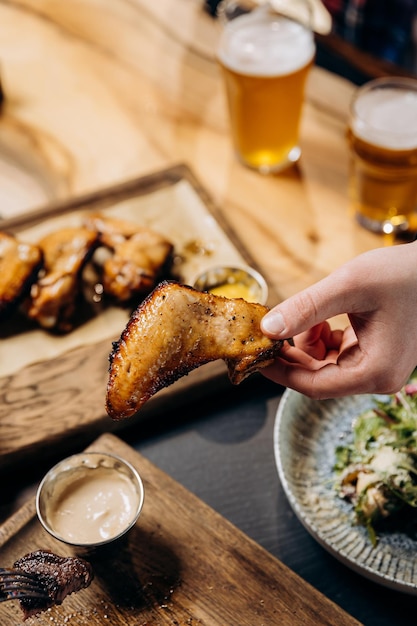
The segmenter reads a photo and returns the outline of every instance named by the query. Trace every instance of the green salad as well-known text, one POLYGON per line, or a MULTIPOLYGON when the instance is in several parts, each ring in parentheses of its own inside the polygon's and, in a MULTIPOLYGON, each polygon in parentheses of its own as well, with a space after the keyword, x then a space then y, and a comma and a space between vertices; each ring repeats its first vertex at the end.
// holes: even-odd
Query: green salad
POLYGON ((336 448, 336 488, 339 496, 352 504, 356 523, 366 527, 373 544, 377 543, 377 528, 389 518, 396 519, 417 509, 417 378, 414 378, 399 392, 383 400, 375 399, 375 406, 361 414, 355 420, 353 426, 353 442, 347 445, 341 445, 336 448))

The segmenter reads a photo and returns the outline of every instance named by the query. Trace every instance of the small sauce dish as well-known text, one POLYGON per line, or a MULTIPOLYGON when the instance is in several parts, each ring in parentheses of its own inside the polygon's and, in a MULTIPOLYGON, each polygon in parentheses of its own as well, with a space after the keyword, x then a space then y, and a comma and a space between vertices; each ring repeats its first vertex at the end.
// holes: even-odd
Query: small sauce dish
POLYGON ((36 509, 39 520, 47 532, 57 539, 69 545, 89 549, 110 544, 125 535, 135 524, 141 512, 144 499, 144 489, 142 481, 136 469, 129 463, 119 457, 99 452, 86 452, 71 456, 61 461, 49 470, 38 487, 36 498, 36 509))
POLYGON ((251 267, 219 266, 205 270, 199 275, 194 282, 194 288, 200 291, 208 291, 214 294, 230 298, 242 298, 249 302, 254 302, 262 304, 266 304, 268 297, 268 287, 266 282, 262 275, 251 267))

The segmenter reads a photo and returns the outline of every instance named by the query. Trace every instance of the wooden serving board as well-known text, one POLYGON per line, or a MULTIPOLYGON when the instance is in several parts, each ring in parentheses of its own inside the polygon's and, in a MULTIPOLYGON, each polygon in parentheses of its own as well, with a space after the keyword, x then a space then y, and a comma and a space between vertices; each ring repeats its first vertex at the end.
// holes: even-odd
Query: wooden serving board
MULTIPOLYGON (((119 338, 131 312, 110 306, 64 337, 54 337, 41 329, 21 328, 15 320, 11 330, 2 325, 0 331, 0 468, 32 453, 46 453, 59 444, 70 447, 73 440, 88 442, 103 431, 113 431, 159 413, 169 404, 170 410, 229 384, 223 362, 210 363, 157 394, 136 416, 127 422, 113 423, 105 412, 104 406, 109 356, 113 341, 119 338)), ((35 242, 45 233, 66 225, 79 225, 86 213, 97 211, 132 220, 161 232, 174 243, 176 259, 174 266, 175 278, 191 285, 199 272, 219 264, 246 264, 256 266, 208 195, 185 164, 178 166, 107 189, 0 222, 0 229, 12 232, 20 239, 35 242)), ((277 297, 270 292, 269 304, 276 303, 277 297)))
MULTIPOLYGON (((145 490, 145 500, 142 513, 136 525, 123 542, 113 549, 86 556, 93 566, 95 577, 90 587, 66 598, 62 604, 25 621, 25 626, 50 626, 54 624, 94 625, 181 626, 317 626, 354 626, 358 623, 213 510, 146 459, 113 435, 104 434, 89 449, 117 454, 133 464, 141 474, 145 490)), ((0 565, 8 566, 21 556, 37 549, 48 549, 63 556, 72 555, 71 549, 50 537, 39 523, 35 514, 35 504, 32 499, 0 528, 0 565)), ((21 625, 21 611, 16 601, 0 604, 0 623, 4 626, 21 625)))

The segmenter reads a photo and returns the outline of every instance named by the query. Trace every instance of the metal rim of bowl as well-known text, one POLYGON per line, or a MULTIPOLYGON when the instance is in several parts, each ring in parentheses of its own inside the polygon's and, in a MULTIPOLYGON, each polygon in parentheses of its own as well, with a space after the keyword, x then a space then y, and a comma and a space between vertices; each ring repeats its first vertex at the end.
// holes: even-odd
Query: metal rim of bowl
POLYGON ((260 296, 258 300, 259 303, 265 305, 268 299, 268 286, 266 280, 259 271, 247 265, 217 265, 212 267, 208 267, 197 275, 192 282, 193 287, 199 291, 208 290, 215 285, 220 284, 213 281, 208 282, 203 288, 199 283, 204 281, 204 277, 207 276, 213 275, 217 272, 231 272, 229 273, 237 272, 241 272, 245 273, 258 285, 260 296))
MULTIPOLYGON (((54 538, 70 546, 83 548, 98 547, 106 545, 118 540, 128 532, 136 523, 142 511, 144 500, 144 486, 140 474, 132 464, 121 457, 117 455, 105 452, 95 451, 89 451, 75 454, 63 459, 50 468, 41 481, 37 489, 36 496, 36 511, 38 519, 45 530, 54 538), (115 536, 96 542, 77 542, 66 539, 57 533, 49 524, 42 510, 42 497, 44 489, 52 479, 55 473, 57 476, 62 465, 62 469, 71 462, 84 458, 93 458, 94 456, 107 458, 119 463, 123 466, 128 469, 137 487, 137 491, 139 498, 135 513, 127 526, 115 536)), ((82 463, 78 466, 82 469, 82 463)), ((76 464, 73 469, 77 469, 76 464)))

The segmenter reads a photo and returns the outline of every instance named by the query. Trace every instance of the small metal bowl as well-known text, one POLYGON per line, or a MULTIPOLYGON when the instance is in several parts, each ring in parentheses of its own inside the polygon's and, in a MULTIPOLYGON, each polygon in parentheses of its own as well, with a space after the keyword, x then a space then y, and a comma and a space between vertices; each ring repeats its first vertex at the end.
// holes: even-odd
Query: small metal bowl
POLYGON ((242 298, 250 302, 254 302, 262 304, 266 304, 268 297, 268 287, 266 282, 262 275, 251 267, 225 266, 217 266, 219 267, 210 268, 201 273, 195 280, 193 285, 195 289, 202 291, 206 291, 231 298, 242 298))
POLYGON ((125 535, 135 524, 141 512, 144 499, 144 489, 142 481, 137 471, 131 464, 120 458, 106 453, 94 452, 86 452, 68 457, 52 467, 44 477, 38 488, 36 498, 36 509, 39 520, 46 531, 59 541, 78 548, 91 549, 110 544, 125 535))

